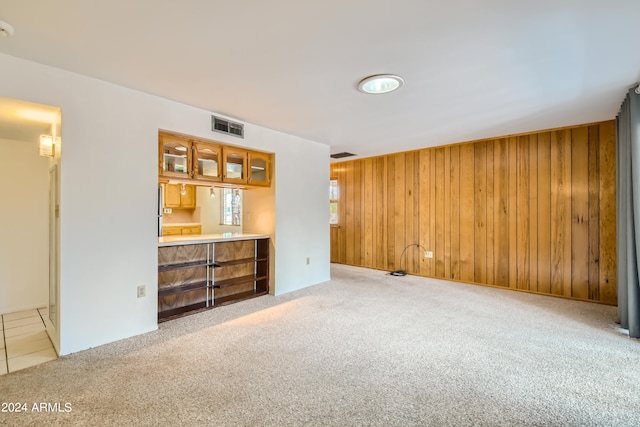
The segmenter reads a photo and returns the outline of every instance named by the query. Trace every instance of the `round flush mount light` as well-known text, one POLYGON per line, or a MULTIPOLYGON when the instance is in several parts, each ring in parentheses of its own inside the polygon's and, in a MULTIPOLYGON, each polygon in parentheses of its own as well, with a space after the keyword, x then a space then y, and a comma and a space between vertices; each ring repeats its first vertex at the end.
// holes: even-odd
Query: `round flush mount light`
POLYGON ((404 82, 402 78, 396 75, 386 74, 382 74, 378 75, 373 75, 365 78, 358 83, 358 90, 364 93, 371 94, 382 94, 392 92, 402 87, 404 82))
POLYGON ((14 28, 11 25, 4 21, 0 20, 0 37, 3 37, 12 36, 14 32, 14 28))

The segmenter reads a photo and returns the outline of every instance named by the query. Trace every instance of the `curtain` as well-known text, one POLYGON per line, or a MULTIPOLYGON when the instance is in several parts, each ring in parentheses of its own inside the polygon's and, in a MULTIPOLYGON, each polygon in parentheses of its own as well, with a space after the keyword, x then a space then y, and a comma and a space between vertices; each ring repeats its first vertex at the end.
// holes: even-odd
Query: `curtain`
POLYGON ((640 251, 640 95, 636 94, 635 88, 629 90, 617 119, 617 262, 618 320, 622 327, 629 330, 630 337, 640 338, 640 285, 639 281, 640 261, 639 255, 640 251))

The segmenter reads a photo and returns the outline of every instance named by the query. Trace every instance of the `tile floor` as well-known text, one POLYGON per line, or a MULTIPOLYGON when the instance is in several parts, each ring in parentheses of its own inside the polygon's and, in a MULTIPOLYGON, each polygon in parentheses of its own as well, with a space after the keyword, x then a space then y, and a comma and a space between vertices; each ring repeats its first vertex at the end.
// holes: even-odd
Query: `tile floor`
POLYGON ((57 355, 45 329, 44 318, 49 315, 46 308, 41 308, 0 315, 0 375, 37 365, 45 362, 57 359, 57 355))

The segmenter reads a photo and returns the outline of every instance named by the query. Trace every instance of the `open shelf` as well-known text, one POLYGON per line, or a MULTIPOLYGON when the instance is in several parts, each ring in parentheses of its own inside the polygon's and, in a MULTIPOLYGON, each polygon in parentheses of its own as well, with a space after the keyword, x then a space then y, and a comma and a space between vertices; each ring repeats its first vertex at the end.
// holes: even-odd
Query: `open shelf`
POLYGON ((250 258, 244 258, 236 260, 224 261, 215 261, 216 267, 223 267, 236 265, 255 262, 257 260, 256 259, 252 257, 250 258))
POLYGON ((259 239, 239 240, 163 247, 159 248, 158 257, 159 262, 158 271, 158 320, 163 321, 243 300, 269 294, 269 255, 270 241, 267 237, 259 239))
POLYGON ((158 268, 158 272, 164 272, 174 270, 190 268, 199 267, 205 267, 208 265, 214 265, 204 260, 199 261, 182 263, 170 264, 160 265, 158 268))
POLYGON ((213 303, 213 307, 225 305, 232 303, 265 295, 269 292, 263 291, 249 291, 226 296, 217 298, 214 298, 213 303))
POLYGON ((207 310, 206 302, 201 302, 173 309, 163 311, 158 313, 158 321, 162 322, 170 320, 184 316, 186 314, 193 314, 207 310))
POLYGON ((240 277, 233 278, 217 281, 215 281, 212 287, 215 288, 224 288, 237 285, 256 281, 265 279, 268 277, 266 276, 247 275, 240 277))
POLYGON ((205 289, 208 285, 208 281, 199 281, 201 282, 196 282, 175 286, 171 286, 159 287, 158 293, 159 297, 167 296, 195 290, 200 289, 205 289))

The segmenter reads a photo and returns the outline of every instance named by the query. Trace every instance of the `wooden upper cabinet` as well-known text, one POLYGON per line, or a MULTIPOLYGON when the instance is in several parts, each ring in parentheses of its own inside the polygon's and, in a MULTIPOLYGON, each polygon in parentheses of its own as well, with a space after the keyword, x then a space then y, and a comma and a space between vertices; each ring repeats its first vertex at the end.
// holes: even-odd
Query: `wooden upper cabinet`
POLYGON ((196 207, 195 185, 185 185, 185 194, 182 194, 182 184, 164 184, 164 208, 179 208, 192 209, 196 207))
POLYGON ((159 176, 167 178, 187 179, 191 178, 192 162, 192 143, 190 139, 172 135, 159 133, 159 176))
POLYGON ((166 184, 164 187, 164 208, 181 208, 181 202, 180 185, 166 184))
MULTIPOLYGON (((192 183, 196 185, 209 185, 215 183, 236 184, 240 186, 271 186, 271 154, 218 144, 214 142, 168 133, 161 131, 159 135, 159 168, 158 175, 160 182, 185 183, 192 183)), ((175 205, 175 196, 173 188, 171 194, 165 195, 165 207, 185 207, 175 205)))
POLYGON ((265 153, 250 151, 248 153, 248 183, 251 185, 266 186, 270 186, 270 154, 265 153))
POLYGON ((222 178, 222 169, 221 165, 222 155, 222 149, 220 145, 195 140, 192 147, 193 155, 193 178, 200 181, 220 182, 222 178))
POLYGON ((185 185, 185 192, 186 193, 182 194, 181 189, 181 185, 177 185, 180 193, 180 200, 181 208, 185 208, 192 209, 196 207, 196 203, 195 186, 193 185, 185 185))
POLYGON ((248 179, 247 168, 247 151, 234 147, 229 147, 225 146, 222 148, 223 160, 223 182, 227 183, 246 184, 248 179))

